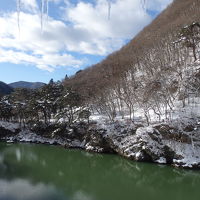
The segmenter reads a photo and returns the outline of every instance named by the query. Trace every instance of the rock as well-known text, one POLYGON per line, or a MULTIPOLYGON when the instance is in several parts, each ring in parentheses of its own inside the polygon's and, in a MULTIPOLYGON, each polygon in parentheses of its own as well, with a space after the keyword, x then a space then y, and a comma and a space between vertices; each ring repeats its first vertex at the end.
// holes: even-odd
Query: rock
POLYGON ((138 152, 142 152, 144 156, 144 161, 146 157, 147 158, 149 159, 147 161, 151 160, 154 161, 158 159, 162 156, 163 152, 163 146, 164 148, 162 141, 162 136, 158 130, 154 128, 150 127, 145 127, 147 128, 138 128, 136 132, 136 139, 135 150, 138 152))
POLYGON ((173 164, 174 163, 174 159, 183 159, 183 157, 182 156, 177 154, 174 150, 173 151, 171 147, 170 149, 170 147, 165 145, 163 149, 164 151, 164 156, 166 160, 166 163, 169 164, 173 164))
POLYGON ((14 129, 10 129, 9 127, 0 126, 0 139, 12 137, 16 135, 20 132, 20 129, 18 128, 14 129))
POLYGON ((191 139, 189 135, 187 134, 186 134, 188 132, 192 132, 190 131, 194 130, 194 126, 193 125, 189 125, 185 127, 183 131, 181 131, 167 124, 160 124, 153 127, 158 130, 161 134, 163 138, 163 139, 172 140, 184 143, 188 143, 189 144, 191 143, 191 139), (185 131, 186 132, 186 133, 185 133, 183 132, 185 131))
POLYGON ((188 163, 183 160, 184 161, 178 160, 174 160, 173 164, 172 165, 172 166, 181 168, 190 169, 199 169, 200 167, 200 162, 198 162, 188 163))
POLYGON ((83 141, 85 136, 88 131, 89 125, 88 123, 80 122, 81 123, 77 123, 71 126, 70 129, 67 130, 67 137, 71 139, 76 139, 80 141, 83 141))
POLYGON ((105 136, 106 132, 104 129, 95 129, 91 128, 93 129, 89 129, 85 138, 86 143, 85 147, 87 151, 91 151, 105 153, 113 153, 113 149, 110 146, 105 136))
POLYGON ((112 149, 119 154, 133 160, 150 162, 154 162, 160 158, 163 154, 163 149, 164 145, 162 143, 162 136, 159 132, 159 131, 151 127, 142 127, 138 128, 135 135, 124 136, 120 136, 112 135, 108 138, 109 143, 112 149))
POLYGON ((183 130, 186 132, 190 132, 194 131, 195 127, 196 126, 189 124, 191 125, 187 125, 183 130))
POLYGON ((178 130, 177 130, 173 127, 167 124, 158 124, 154 126, 153 127, 158 130, 164 139, 169 139, 173 137, 173 134, 178 132, 178 130))

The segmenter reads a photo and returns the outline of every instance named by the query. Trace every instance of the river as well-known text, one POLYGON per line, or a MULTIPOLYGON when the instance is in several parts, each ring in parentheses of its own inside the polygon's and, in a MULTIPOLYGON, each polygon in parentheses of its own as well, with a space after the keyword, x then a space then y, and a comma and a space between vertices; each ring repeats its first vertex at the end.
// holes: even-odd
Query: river
POLYGON ((135 200, 167 200, 171 199, 178 200, 199 199, 200 193, 199 187, 200 183, 200 171, 193 171, 176 169, 168 166, 159 165, 148 163, 139 163, 127 160, 117 155, 94 154, 78 150, 67 150, 57 146, 53 146, 30 144, 12 144, 0 143, 0 200, 135 200))

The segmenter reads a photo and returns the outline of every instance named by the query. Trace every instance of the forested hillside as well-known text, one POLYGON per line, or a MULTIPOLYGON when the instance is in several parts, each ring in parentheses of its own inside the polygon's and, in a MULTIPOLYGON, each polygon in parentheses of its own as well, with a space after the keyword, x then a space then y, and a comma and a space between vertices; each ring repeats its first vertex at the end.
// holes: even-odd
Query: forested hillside
POLYGON ((7 95, 11 93, 12 91, 13 93, 13 90, 10 86, 5 83, 0 81, 0 96, 7 95))
POLYGON ((71 77, 66 76, 64 80, 56 82, 52 80, 46 85, 35 90, 23 88, 17 88, 12 94, 1 97, 0 106, 0 127, 2 131, 1 138, 10 142, 18 141, 47 143, 52 144, 59 144, 66 147, 86 149, 87 151, 116 153, 134 160, 161 163, 187 168, 200 168, 200 57, 199 53, 200 47, 200 0, 175 0, 172 4, 130 42, 120 50, 110 55, 101 62, 77 73, 71 77))
MULTIPOLYGON (((110 84, 114 82, 118 82, 119 80, 127 70, 131 69, 140 62, 146 62, 145 57, 152 52, 158 50, 163 46, 166 46, 166 43, 170 45, 172 41, 177 40, 178 34, 181 28, 194 22, 199 21, 199 0, 176 0, 165 10, 148 26, 142 31, 130 42, 120 50, 108 56, 104 61, 85 70, 80 73, 76 76, 71 79, 73 85, 77 85, 77 87, 84 87, 88 89, 90 88, 93 92, 92 85, 94 86, 93 82, 95 82, 95 86, 98 88, 106 87, 110 84)), ((148 62, 152 60, 147 60, 148 62)))
MULTIPOLYGON (((105 60, 78 73, 72 77, 66 79, 62 82, 55 83, 52 81, 47 85, 35 91, 29 91, 25 89, 18 89, 10 96, 3 97, 1 106, 9 106, 12 111, 9 117, 6 114, 6 119, 9 118, 26 122, 31 121, 43 121, 48 124, 53 120, 61 120, 70 124, 78 120, 87 118, 91 115, 99 115, 111 121, 128 119, 134 122, 138 119, 149 124, 156 121, 171 121, 178 118, 182 112, 198 117, 198 112, 193 112, 191 108, 198 105, 200 92, 199 85, 199 53, 200 31, 199 20, 200 0, 175 0, 171 5, 129 43, 120 50, 108 56, 105 60)), ((0 117, 5 119, 5 116, 0 117)))
POLYGON ((141 117, 145 117, 148 124, 151 120, 150 112, 157 116, 157 120, 165 119, 170 120, 172 114, 177 108, 175 104, 182 102, 182 107, 186 106, 186 100, 191 103, 190 98, 199 98, 199 61, 199 35, 200 31, 199 27, 200 16, 199 18, 200 4, 200 0, 175 0, 171 5, 129 43, 120 50, 107 57, 104 61, 85 70, 66 81, 66 85, 70 85, 82 94, 87 97, 89 102, 92 102, 94 108, 98 110, 100 114, 105 114, 109 116, 110 120, 114 120, 117 115, 123 117, 129 113, 130 119, 134 120, 134 113, 139 110, 141 117))

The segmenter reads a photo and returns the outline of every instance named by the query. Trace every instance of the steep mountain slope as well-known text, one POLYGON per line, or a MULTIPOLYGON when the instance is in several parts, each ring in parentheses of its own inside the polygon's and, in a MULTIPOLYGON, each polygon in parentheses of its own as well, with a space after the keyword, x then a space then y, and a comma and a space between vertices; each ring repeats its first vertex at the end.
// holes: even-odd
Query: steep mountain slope
POLYGON ((180 28, 193 22, 200 20, 200 0, 174 0, 174 2, 165 10, 148 26, 136 36, 136 37, 120 50, 110 55, 103 61, 85 70, 68 80, 67 84, 71 83, 73 87, 78 88, 89 96, 94 95, 119 82, 119 79, 123 78, 124 73, 126 72, 146 56, 147 52, 156 46, 160 45, 161 40, 165 38, 172 37, 173 34, 176 40, 175 36, 180 28))
POLYGON ((0 95, 6 95, 11 93, 12 91, 13 93, 13 88, 12 88, 8 85, 5 83, 0 81, 0 95))
POLYGON ((150 124, 164 121, 173 122, 177 120, 187 123, 196 123, 200 118, 200 112, 198 111, 200 106, 200 20, 200 0, 174 0, 172 4, 165 10, 148 26, 142 31, 131 41, 125 46, 118 51, 110 55, 103 61, 77 74, 65 81, 66 86, 70 86, 83 96, 87 104, 91 105, 93 111, 101 115, 100 121, 103 115, 109 120, 113 122, 120 119, 121 120, 127 119, 131 121, 135 121, 139 119, 144 123, 150 124))
POLYGON ((36 89, 41 87, 45 85, 45 83, 39 82, 32 82, 21 81, 17 82, 11 83, 8 85, 13 88, 23 88, 32 89, 36 89))

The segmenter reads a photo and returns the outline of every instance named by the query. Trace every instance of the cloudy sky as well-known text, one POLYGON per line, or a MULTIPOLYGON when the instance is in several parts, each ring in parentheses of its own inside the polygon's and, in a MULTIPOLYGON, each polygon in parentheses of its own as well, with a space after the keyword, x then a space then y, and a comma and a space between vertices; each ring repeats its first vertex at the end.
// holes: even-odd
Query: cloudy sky
POLYGON ((100 61, 110 53, 120 48, 136 35, 145 26, 151 22, 172 0, 147 0, 145 5, 142 3, 146 0, 109 0, 111 3, 110 18, 108 12, 108 0, 49 0, 48 6, 41 6, 41 0, 21 0, 21 12, 17 13, 17 5, 16 0, 0 0, 0 80, 8 83, 20 80, 31 81, 40 81, 47 82, 52 78, 56 80, 62 79, 66 74, 71 75, 77 71, 100 61), (41 10, 47 14, 41 15, 41 10))

